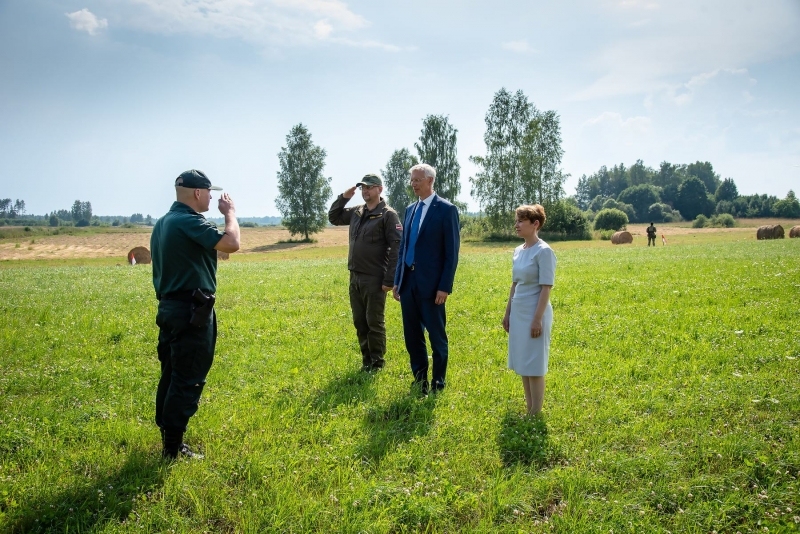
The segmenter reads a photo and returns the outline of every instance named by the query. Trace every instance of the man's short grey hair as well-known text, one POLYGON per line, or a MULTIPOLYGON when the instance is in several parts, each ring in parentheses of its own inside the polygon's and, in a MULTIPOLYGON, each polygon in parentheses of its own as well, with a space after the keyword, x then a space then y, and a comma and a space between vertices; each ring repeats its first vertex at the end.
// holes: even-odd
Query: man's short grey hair
POLYGON ((421 163, 411 167, 409 170, 409 175, 411 175, 415 170, 422 171, 427 178, 431 178, 435 180, 436 176, 436 169, 430 165, 425 163, 421 163))

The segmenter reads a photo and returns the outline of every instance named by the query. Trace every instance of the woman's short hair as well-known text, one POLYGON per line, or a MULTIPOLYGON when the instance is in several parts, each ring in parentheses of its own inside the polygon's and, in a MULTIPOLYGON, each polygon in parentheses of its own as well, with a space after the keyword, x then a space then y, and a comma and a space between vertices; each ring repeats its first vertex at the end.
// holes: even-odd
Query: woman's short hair
POLYGON ((546 215, 544 207, 538 203, 533 205, 521 205, 515 210, 516 218, 519 220, 528 220, 532 223, 535 221, 539 221, 539 229, 544 226, 546 219, 546 215))

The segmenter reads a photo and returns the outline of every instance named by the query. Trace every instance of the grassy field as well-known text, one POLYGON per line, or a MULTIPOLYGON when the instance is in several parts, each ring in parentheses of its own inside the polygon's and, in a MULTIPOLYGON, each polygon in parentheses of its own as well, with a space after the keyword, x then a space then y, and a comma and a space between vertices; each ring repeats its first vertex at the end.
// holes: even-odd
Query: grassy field
POLYGON ((797 307, 800 300, 800 240, 754 241, 753 236, 722 231, 677 234, 667 247, 612 246, 606 242, 558 243, 553 346, 543 418, 525 419, 521 382, 506 367, 506 337, 500 325, 510 280, 510 244, 465 244, 448 310, 451 355, 446 392, 423 400, 409 394, 410 379, 397 303, 387 303, 388 367, 376 376, 359 375, 360 358, 349 313, 345 246, 246 255, 220 266, 218 301, 220 332, 217 356, 198 412, 185 439, 206 454, 206 460, 161 464, 152 406, 157 378, 155 308, 149 266, 39 262, 6 262, 0 272, 0 526, 2 532, 716 532, 786 532, 800 528, 800 340, 797 335, 797 307))

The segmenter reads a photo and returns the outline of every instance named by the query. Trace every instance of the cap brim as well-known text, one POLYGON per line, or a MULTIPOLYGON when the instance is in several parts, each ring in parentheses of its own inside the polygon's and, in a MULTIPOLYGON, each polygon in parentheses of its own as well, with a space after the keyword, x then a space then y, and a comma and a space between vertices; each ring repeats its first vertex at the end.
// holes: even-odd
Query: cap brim
POLYGON ((218 186, 213 186, 213 185, 208 188, 208 189, 212 190, 219 191, 223 190, 223 188, 218 186))

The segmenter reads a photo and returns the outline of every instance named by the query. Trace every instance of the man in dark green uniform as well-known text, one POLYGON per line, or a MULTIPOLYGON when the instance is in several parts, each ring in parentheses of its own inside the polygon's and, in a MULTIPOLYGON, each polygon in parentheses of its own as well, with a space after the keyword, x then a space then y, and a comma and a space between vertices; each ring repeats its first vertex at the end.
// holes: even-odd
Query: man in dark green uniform
POLYGON ((402 234, 402 226, 395 210, 388 206, 381 196, 383 189, 382 179, 377 174, 367 174, 361 181, 337 197, 329 211, 329 221, 334 225, 350 225, 348 267, 350 274, 349 294, 353 318, 362 355, 362 371, 375 371, 384 367, 386 350, 385 307, 386 293, 392 289, 400 239, 402 234), (344 207, 360 187, 365 203, 351 208, 344 207))
POLYGON ((177 201, 173 203, 168 213, 158 220, 151 235, 151 247, 154 289, 159 302, 156 322, 160 330, 157 351, 161 366, 161 377, 157 388, 155 421, 162 433, 162 457, 175 460, 179 453, 189 457, 203 458, 182 442, 190 418, 197 411, 199 399, 213 360, 217 331, 216 315, 213 309, 216 287, 217 251, 232 253, 238 250, 240 245, 240 230, 235 214, 234 203, 227 193, 223 193, 217 205, 225 220, 224 233, 200 214, 209 210, 212 190, 218 190, 202 171, 190 170, 181 174, 175 181, 177 201))

